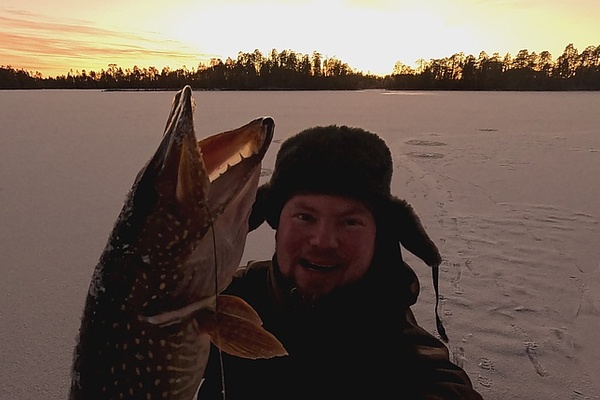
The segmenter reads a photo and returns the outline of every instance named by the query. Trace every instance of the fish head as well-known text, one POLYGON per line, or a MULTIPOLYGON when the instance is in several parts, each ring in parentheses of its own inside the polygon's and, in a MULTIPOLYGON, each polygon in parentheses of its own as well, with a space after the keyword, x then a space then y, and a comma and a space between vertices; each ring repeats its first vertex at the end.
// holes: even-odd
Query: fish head
POLYGON ((274 126, 273 119, 268 118, 258 118, 237 129, 217 134, 203 139, 199 143, 206 169, 209 173, 210 190, 208 191, 207 204, 212 220, 209 238, 201 241, 187 261, 196 266, 202 265, 203 269, 193 282, 193 290, 202 297, 222 291, 229 282, 239 265, 243 252, 248 231, 248 221, 256 196, 261 170, 261 161, 273 134, 274 126))
POLYGON ((128 308, 144 308, 145 315, 160 313, 166 310, 185 307, 192 302, 215 294, 215 275, 223 282, 229 282, 241 257, 248 229, 248 219, 257 189, 262 160, 272 140, 275 122, 269 117, 258 118, 239 128, 197 140, 193 122, 194 104, 191 87, 187 86, 175 96, 160 145, 151 159, 138 174, 119 217, 101 261, 105 266, 111 264, 119 267, 104 270, 104 275, 112 275, 111 288, 121 287, 122 296, 128 304, 128 308), (222 255, 226 247, 231 251, 224 257, 215 255, 215 251, 222 255))

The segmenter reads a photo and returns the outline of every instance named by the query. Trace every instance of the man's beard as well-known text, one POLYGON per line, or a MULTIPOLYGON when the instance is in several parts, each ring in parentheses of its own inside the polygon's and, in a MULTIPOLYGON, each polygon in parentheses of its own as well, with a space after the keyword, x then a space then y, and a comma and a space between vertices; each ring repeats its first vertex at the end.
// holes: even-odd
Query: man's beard
POLYGON ((273 262, 275 282, 281 292, 284 296, 287 304, 295 309, 302 310, 312 310, 321 305, 332 304, 339 302, 350 302, 356 299, 357 290, 364 286, 363 280, 368 273, 356 282, 347 283, 340 287, 336 287, 326 293, 322 293, 317 291, 307 293, 302 291, 293 277, 286 277, 281 272, 278 265, 276 255, 274 255, 273 262))

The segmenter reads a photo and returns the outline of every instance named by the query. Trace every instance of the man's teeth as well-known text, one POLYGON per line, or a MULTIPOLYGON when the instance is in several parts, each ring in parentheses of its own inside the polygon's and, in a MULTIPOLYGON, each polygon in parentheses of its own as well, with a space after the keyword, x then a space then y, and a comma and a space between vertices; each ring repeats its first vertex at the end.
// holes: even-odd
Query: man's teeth
POLYGON ((329 270, 333 269, 336 265, 332 265, 318 264, 312 263, 307 260, 301 260, 300 263, 303 267, 315 270, 321 270, 321 271, 325 270, 329 270))

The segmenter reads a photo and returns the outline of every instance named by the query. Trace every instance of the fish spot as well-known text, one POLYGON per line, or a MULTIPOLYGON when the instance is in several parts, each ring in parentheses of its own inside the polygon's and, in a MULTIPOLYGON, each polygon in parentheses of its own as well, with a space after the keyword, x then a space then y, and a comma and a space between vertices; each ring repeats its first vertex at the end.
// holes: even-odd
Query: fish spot
POLYGON ((160 284, 159 287, 160 290, 164 290, 166 286, 166 285, 164 282, 160 284))
POLYGON ((152 359, 154 358, 153 354, 150 350, 148 353, 149 358, 152 359))
POLYGON ((135 369, 136 375, 140 376, 141 375, 141 371, 140 371, 139 367, 136 367, 135 369))
POLYGON ((167 360, 172 360, 172 354, 168 353, 166 356, 167 360))
POLYGON ((160 365, 159 364, 156 368, 157 371, 162 371, 163 367, 160 365))
POLYGON ((156 386, 159 386, 161 382, 161 381, 160 379, 156 379, 154 382, 155 387, 156 386))
POLYGON ((164 398, 168 398, 168 394, 169 396, 168 392, 164 391, 162 393, 162 397, 164 398))
POLYGON ((125 363, 123 363, 122 365, 122 369, 124 372, 127 368, 125 363))

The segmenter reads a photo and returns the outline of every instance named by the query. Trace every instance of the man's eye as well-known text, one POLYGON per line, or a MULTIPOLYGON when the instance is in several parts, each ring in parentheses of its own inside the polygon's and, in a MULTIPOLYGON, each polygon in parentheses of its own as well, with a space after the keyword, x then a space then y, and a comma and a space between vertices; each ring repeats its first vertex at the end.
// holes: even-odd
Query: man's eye
POLYGON ((344 220, 344 224, 347 226, 357 226, 364 225, 361 220, 353 218, 349 218, 344 220))
POLYGON ((310 221, 314 220, 314 217, 311 215, 307 213, 298 213, 297 215, 296 213, 296 218, 297 218, 303 221, 310 221))

